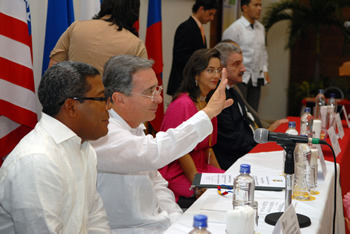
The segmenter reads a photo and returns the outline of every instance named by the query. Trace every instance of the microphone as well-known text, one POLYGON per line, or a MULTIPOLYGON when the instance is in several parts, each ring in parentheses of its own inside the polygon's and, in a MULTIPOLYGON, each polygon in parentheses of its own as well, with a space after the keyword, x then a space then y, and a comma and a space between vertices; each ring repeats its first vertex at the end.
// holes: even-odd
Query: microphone
POLYGON ((345 21, 344 24, 344 28, 349 31, 350 31, 350 21, 345 21))
POLYGON ((306 136, 302 136, 292 135, 284 133, 279 133, 271 132, 266 129, 262 128, 260 128, 255 130, 254 135, 254 140, 258 143, 277 142, 278 144, 281 143, 287 143, 285 142, 292 143, 303 143, 322 144, 326 144, 328 143, 324 141, 317 138, 309 138, 306 136))

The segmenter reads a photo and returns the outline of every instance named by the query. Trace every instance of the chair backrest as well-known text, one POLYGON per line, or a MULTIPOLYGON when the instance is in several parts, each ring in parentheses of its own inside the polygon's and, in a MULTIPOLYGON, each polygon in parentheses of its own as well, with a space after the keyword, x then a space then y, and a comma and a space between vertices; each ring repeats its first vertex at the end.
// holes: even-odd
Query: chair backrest
POLYGON ((326 98, 330 98, 330 94, 333 93, 335 93, 335 98, 340 99, 344 99, 344 94, 343 92, 339 87, 335 86, 331 86, 324 89, 324 94, 326 98))

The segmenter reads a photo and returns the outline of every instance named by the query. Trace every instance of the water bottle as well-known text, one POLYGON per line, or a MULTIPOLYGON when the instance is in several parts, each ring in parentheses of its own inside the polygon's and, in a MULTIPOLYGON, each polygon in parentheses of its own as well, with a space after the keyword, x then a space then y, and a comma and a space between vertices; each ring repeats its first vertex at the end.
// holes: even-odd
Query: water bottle
POLYGON ((299 135, 298 131, 296 129, 296 122, 294 121, 289 121, 288 126, 288 128, 285 133, 292 135, 299 135))
POLYGON ((323 89, 319 89, 319 92, 315 99, 315 104, 314 119, 321 119, 321 107, 324 106, 325 106, 325 100, 326 100, 325 98, 323 89))
POLYGON ((333 108, 335 114, 337 111, 337 103, 335 97, 335 93, 332 93, 331 92, 330 97, 328 101, 328 106, 332 106, 334 109, 333 108))
MULTIPOLYGON (((294 121, 289 121, 288 126, 288 128, 285 133, 292 135, 299 135, 298 131, 296 129, 296 122, 294 121)), ((284 173, 285 170, 284 169, 286 157, 286 151, 283 151, 283 166, 282 170, 283 169, 282 173, 284 173)))
POLYGON ((320 194, 316 191, 317 187, 318 171, 318 151, 316 147, 313 147, 314 145, 311 147, 311 151, 310 168, 311 172, 310 173, 310 182, 309 187, 310 191, 310 195, 315 195, 320 194))
POLYGON ((328 125, 327 118, 327 107, 325 101, 326 100, 325 98, 323 89, 320 89, 318 94, 315 99, 315 106, 314 119, 321 120, 321 139, 324 139, 327 129, 328 125))
POLYGON ((308 144, 304 143, 297 143, 295 149, 294 153, 295 163, 294 181, 293 186, 293 196, 295 199, 302 200, 309 200, 310 196, 309 190, 310 184, 310 176, 311 170, 310 166, 311 154, 311 150, 308 144))
POLYGON ((250 174, 250 165, 248 164, 241 164, 240 167, 240 175, 234 178, 233 187, 233 209, 237 206, 249 205, 253 203, 254 201, 254 197, 255 183, 253 178, 250 174))
POLYGON ((301 117, 301 121, 300 134, 305 135, 309 136, 307 137, 312 137, 313 116, 311 114, 311 109, 310 107, 306 107, 304 111, 304 112, 301 117))
POLYGON ((326 127, 330 128, 335 123, 334 120, 335 116, 337 112, 337 103, 335 98, 335 94, 333 93, 330 94, 330 99, 328 101, 327 111, 328 117, 328 126, 326 127))
POLYGON ((210 234, 210 233, 207 229, 207 216, 205 215, 195 215, 194 218, 193 225, 194 229, 188 234, 210 234))

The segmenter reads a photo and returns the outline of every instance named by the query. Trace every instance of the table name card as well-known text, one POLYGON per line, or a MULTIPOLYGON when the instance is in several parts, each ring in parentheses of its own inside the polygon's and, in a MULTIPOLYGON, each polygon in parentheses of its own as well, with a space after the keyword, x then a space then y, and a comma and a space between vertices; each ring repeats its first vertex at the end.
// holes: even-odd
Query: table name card
POLYGON ((295 211, 294 206, 291 204, 278 220, 272 233, 274 234, 278 234, 282 232, 284 234, 299 234, 301 233, 298 221, 297 215, 295 211))
POLYGON ((316 145, 316 147, 317 151, 321 166, 323 178, 325 179, 327 175, 327 169, 325 161, 323 152, 321 146, 322 145, 316 145))
POLYGON ((350 123, 346 110, 345 106, 343 105, 342 109, 344 113, 345 117, 348 127, 349 129, 350 127, 350 123))
POLYGON ((344 135, 344 130, 342 124, 341 117, 340 119, 340 115, 338 112, 335 117, 336 124, 338 131, 338 133, 341 140, 343 138, 345 134, 344 135))
POLYGON ((340 144, 339 146, 338 138, 333 127, 330 127, 327 131, 333 148, 335 155, 338 156, 341 151, 340 144))

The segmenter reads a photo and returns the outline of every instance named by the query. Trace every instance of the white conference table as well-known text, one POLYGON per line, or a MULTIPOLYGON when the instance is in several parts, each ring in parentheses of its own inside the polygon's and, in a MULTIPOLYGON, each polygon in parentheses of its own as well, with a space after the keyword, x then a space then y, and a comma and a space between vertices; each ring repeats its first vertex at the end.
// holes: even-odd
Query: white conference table
MULTIPOLYGON (((334 163, 326 161, 327 175, 325 179, 323 177, 321 167, 319 164, 318 188, 319 194, 314 196, 316 199, 312 201, 297 201, 293 199, 292 203, 295 207, 296 213, 305 215, 311 219, 311 226, 301 229, 301 233, 310 234, 323 233, 328 234, 332 233, 334 194, 334 163)), ((208 229, 212 234, 221 233, 225 233, 226 223, 226 211, 232 209, 232 192, 225 196, 220 196, 215 189, 209 189, 172 225, 165 233, 171 234, 182 233, 189 233, 192 229, 194 215, 199 214, 204 214, 208 216, 208 229)), ((268 152, 247 154, 241 158, 225 172, 227 174, 238 175, 240 164, 246 163, 251 165, 251 174, 256 173, 260 175, 266 173, 280 175, 283 169, 283 151, 275 151, 273 152, 268 152)), ((335 227, 335 233, 341 234, 345 233, 345 227, 341 189, 339 185, 339 165, 337 165, 338 182, 337 191, 337 213, 335 227)), ((275 201, 284 202, 285 195, 284 191, 277 192, 273 191, 259 191, 255 190, 255 199, 260 205, 265 201, 275 201)), ((264 222, 266 214, 259 213, 258 229, 258 233, 263 234, 271 234, 275 227, 264 222)))

